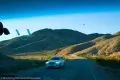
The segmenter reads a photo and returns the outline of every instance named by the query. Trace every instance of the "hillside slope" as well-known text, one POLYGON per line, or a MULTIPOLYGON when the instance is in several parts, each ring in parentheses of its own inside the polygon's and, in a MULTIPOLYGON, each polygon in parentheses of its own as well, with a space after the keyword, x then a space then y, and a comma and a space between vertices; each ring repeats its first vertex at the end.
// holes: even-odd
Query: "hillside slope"
POLYGON ((41 29, 43 30, 39 30, 28 36, 24 36, 13 38, 13 39, 2 42, 1 41, 0 47, 0 51, 6 54, 11 54, 30 52, 36 52, 48 50, 53 50, 55 49, 64 47, 80 43, 89 41, 96 38, 104 35, 105 34, 100 34, 94 33, 96 34, 90 34, 88 35, 77 31, 66 29, 54 29, 56 30, 48 29, 41 29))
POLYGON ((58 53, 59 54, 70 54, 74 53, 78 55, 81 54, 91 54, 104 55, 108 55, 114 53, 120 52, 120 34, 117 33, 113 35, 106 35, 95 39, 90 41, 78 44, 73 45, 65 48, 58 53))
POLYGON ((13 60, 13 59, 1 53, 0 54, 0 61, 3 60, 1 61, 6 60, 13 60))

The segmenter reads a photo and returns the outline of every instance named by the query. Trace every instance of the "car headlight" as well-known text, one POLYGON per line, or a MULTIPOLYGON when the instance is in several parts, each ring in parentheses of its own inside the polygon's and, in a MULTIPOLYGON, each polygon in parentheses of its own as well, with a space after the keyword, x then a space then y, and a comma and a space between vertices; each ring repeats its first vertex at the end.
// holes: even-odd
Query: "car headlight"
POLYGON ((49 62, 46 62, 47 65, 49 62))
POLYGON ((60 62, 56 62, 56 64, 60 64, 60 62))

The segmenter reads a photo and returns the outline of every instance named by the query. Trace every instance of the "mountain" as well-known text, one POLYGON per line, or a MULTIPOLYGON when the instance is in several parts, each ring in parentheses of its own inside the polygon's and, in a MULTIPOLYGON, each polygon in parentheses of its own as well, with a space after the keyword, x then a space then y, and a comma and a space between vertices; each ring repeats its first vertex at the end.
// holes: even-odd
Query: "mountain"
POLYGON ((39 30, 35 32, 28 36, 28 35, 23 36, 14 38, 9 40, 3 41, 0 43, 0 51, 6 54, 22 53, 31 52, 36 52, 48 50, 53 50, 55 49, 64 47, 80 43, 86 42, 94 39, 101 36, 106 35, 104 34, 100 34, 96 33, 92 34, 85 34, 78 31, 67 29, 42 29, 40 30, 39 30))
POLYGON ((102 36, 90 41, 77 44, 69 46, 61 50, 58 54, 73 54, 73 53, 77 55, 84 54, 91 54, 104 55, 108 55, 113 53, 117 53, 120 52, 120 32, 118 32, 114 34, 113 35, 109 34, 102 36))

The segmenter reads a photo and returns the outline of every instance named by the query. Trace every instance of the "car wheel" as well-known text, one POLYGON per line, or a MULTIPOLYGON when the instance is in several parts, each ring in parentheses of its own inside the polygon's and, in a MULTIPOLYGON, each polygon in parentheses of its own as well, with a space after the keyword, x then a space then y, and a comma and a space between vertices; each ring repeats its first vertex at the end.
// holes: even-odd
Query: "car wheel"
POLYGON ((61 63, 60 63, 58 68, 61 68, 61 63))

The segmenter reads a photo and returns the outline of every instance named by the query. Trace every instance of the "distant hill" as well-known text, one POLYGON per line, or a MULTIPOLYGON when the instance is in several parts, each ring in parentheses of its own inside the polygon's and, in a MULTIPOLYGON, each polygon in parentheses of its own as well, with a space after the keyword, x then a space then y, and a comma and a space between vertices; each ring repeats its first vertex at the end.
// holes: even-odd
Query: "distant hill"
POLYGON ((117 53, 120 52, 120 32, 118 32, 112 35, 108 34, 101 37, 99 37, 93 40, 86 42, 73 45, 67 47, 63 49, 58 53, 60 54, 73 54, 74 53, 78 55, 83 54, 91 54, 104 55, 108 55, 113 53, 117 53))
POLYGON ((64 47, 80 43, 85 44, 82 42, 87 42, 101 36, 106 35, 104 34, 100 34, 96 33, 92 34, 86 34, 76 31, 68 29, 42 29, 43 30, 39 30, 35 32, 28 36, 29 35, 14 38, 9 40, 3 41, 0 43, 0 51, 4 53, 5 54, 11 54, 30 52, 35 52, 49 50, 53 50, 55 49, 64 47))

